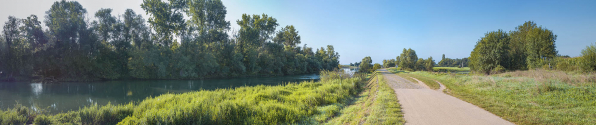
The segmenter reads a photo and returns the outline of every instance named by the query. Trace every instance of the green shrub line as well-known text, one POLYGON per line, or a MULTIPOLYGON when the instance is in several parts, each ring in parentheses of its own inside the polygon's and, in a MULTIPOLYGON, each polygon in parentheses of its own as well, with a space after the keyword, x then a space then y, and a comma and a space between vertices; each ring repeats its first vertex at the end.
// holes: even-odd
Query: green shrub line
POLYGON ((376 78, 380 79, 378 83, 373 79, 369 84, 368 82, 368 87, 364 88, 363 92, 359 94, 358 98, 356 98, 354 103, 340 111, 340 115, 336 117, 325 124, 338 125, 343 125, 347 124, 354 125, 360 124, 383 125, 400 125, 405 123, 402 112, 395 93, 386 82, 380 73, 376 78))
POLYGON ((104 106, 93 105, 79 110, 51 115, 44 113, 38 113, 22 106, 0 112, 0 125, 33 123, 42 124, 154 124, 316 124, 323 123, 337 115, 347 102, 361 91, 362 75, 351 78, 334 78, 334 72, 324 72, 320 74, 325 78, 318 82, 309 81, 298 83, 288 83, 284 85, 270 86, 261 85, 249 87, 240 87, 232 89, 221 89, 210 91, 200 91, 177 94, 165 94, 155 97, 150 97, 140 102, 116 105, 109 104, 104 106))
POLYGON ((459 68, 457 67, 433 67, 433 71, 436 72, 449 72, 453 73, 466 72, 470 72, 470 68, 468 67, 459 68))
POLYGON ((596 86, 596 75, 592 74, 577 74, 560 71, 534 70, 518 71, 492 75, 459 75, 444 73, 416 72, 410 73, 416 75, 428 77, 440 81, 448 88, 446 93, 483 108, 490 112, 516 124, 591 124, 596 123, 596 86))

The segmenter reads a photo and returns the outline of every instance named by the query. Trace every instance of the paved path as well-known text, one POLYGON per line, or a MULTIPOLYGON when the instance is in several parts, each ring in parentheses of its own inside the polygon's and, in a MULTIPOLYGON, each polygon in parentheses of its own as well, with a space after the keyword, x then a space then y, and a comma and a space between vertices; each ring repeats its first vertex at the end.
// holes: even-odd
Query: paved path
POLYGON ((440 90, 432 90, 420 84, 424 84, 418 80, 419 83, 413 83, 387 71, 386 69, 380 69, 387 82, 395 91, 400 104, 404 113, 404 117, 407 125, 506 125, 513 124, 483 109, 454 97, 443 93, 441 90, 445 88, 442 84, 440 90))

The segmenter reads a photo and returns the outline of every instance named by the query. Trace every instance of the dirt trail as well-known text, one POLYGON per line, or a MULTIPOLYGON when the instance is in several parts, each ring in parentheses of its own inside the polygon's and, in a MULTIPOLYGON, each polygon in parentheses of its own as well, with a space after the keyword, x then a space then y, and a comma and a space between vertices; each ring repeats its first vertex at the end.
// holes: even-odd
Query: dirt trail
POLYGON ((432 90, 419 84, 425 84, 421 82, 417 83, 413 83, 402 78, 394 74, 390 73, 385 69, 380 69, 387 82, 395 91, 400 104, 404 113, 404 117, 407 125, 494 125, 506 125, 513 124, 483 109, 454 97, 443 93, 445 86, 441 84, 441 88, 438 90, 432 90))

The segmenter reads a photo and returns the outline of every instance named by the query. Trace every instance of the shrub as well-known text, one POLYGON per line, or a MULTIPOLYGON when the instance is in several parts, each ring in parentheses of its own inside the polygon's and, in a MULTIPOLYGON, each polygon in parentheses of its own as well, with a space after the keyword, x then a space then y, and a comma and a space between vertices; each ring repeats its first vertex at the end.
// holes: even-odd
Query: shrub
POLYGON ((45 115, 37 115, 36 118, 35 118, 33 123, 36 125, 51 125, 52 123, 51 118, 45 115))
POLYGON ((582 58, 582 62, 583 66, 582 66, 585 71, 596 71, 596 46, 592 45, 586 47, 586 49, 582 50, 581 54, 582 58))

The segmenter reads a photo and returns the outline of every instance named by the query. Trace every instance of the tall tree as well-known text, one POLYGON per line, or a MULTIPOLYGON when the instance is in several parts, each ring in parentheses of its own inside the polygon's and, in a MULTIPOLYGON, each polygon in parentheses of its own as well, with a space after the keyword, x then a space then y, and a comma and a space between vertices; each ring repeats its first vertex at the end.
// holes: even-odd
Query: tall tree
POLYGON ((301 39, 299 34, 298 36, 298 32, 293 25, 289 25, 284 28, 283 28, 278 32, 273 40, 276 43, 285 45, 293 48, 297 46, 297 45, 301 43, 301 39))
POLYGON ((372 60, 370 56, 366 56, 368 57, 363 58, 359 66, 359 71, 362 72, 368 73, 372 72, 373 65, 372 64, 372 60))
POLYGON ((474 49, 471 53, 470 62, 470 69, 488 74, 494 69, 498 67, 510 68, 509 61, 508 63, 509 53, 508 55, 509 47, 508 45, 510 40, 508 34, 501 30, 490 32, 485 34, 485 37, 481 38, 477 43, 474 49))
POLYGON ((180 32, 186 28, 186 25, 183 14, 183 9, 185 8, 185 4, 183 0, 168 0, 168 3, 161 0, 144 0, 141 6, 150 17, 148 21, 152 28, 156 31, 158 43, 163 46, 168 47, 171 45, 174 40, 174 35, 178 35, 180 32))

